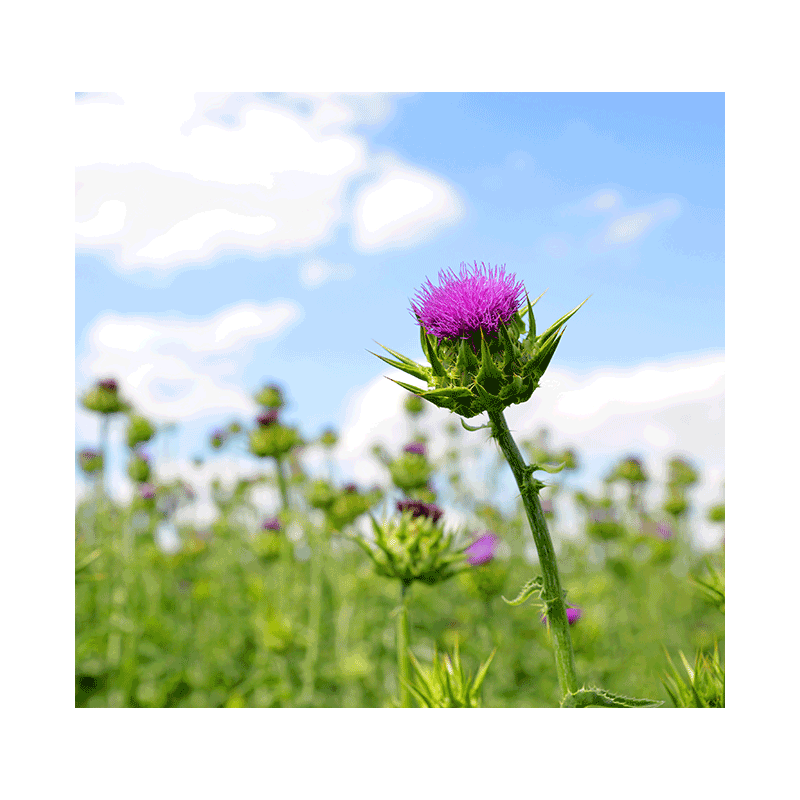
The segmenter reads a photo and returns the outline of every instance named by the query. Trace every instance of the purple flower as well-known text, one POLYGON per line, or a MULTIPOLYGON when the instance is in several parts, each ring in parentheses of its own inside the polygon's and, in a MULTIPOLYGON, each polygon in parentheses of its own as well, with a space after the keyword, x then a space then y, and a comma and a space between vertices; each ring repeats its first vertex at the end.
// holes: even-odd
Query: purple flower
POLYGON ((426 448, 424 444, 420 442, 415 442, 405 446, 403 449, 403 452, 422 456, 426 456, 426 448))
POLYGON ((116 393, 118 390, 118 385, 116 380, 112 378, 106 378, 98 381, 98 386, 110 392, 116 393))
POLYGON ((280 521, 276 517, 268 519, 263 522, 261 526, 262 530, 281 531, 281 526, 280 521))
POLYGON ((495 552, 499 539, 494 533, 487 532, 470 545, 466 550, 468 564, 475 566, 481 565, 489 562, 494 558, 495 552))
POLYGON ((358 493, 358 486, 354 483, 349 483, 343 486, 343 492, 347 494, 353 494, 358 493))
POLYGON ((411 513, 413 519, 420 516, 429 518, 436 524, 443 514, 443 510, 435 504, 411 499, 413 500, 403 500, 397 502, 397 508, 400 513, 407 511, 411 513))
POLYGON ((140 495, 144 499, 154 499, 156 495, 155 487, 149 483, 144 483, 139 486, 140 495))
POLYGON ((506 324, 520 308, 524 291, 523 283, 517 282, 515 274, 505 274, 505 265, 493 268, 475 263, 473 268, 462 261, 458 275, 452 269, 439 271, 439 286, 433 286, 430 280, 417 293, 416 302, 412 302, 411 309, 418 322, 428 332, 440 339, 468 339, 480 330, 485 334, 496 335, 501 321, 506 324))
POLYGON ((279 414, 278 409, 272 408, 267 411, 257 416, 256 420, 259 426, 264 427, 277 423, 279 414))
MULTIPOLYGON (((566 610, 566 614, 569 626, 575 624, 582 615, 582 610, 578 608, 574 607, 568 607, 566 610)), ((542 615, 541 620, 542 624, 546 624, 547 620, 546 615, 542 615)))
POLYGON ((657 530, 658 536, 664 540, 668 540, 672 538, 674 534, 672 528, 667 524, 663 522, 659 522, 657 525, 657 530))

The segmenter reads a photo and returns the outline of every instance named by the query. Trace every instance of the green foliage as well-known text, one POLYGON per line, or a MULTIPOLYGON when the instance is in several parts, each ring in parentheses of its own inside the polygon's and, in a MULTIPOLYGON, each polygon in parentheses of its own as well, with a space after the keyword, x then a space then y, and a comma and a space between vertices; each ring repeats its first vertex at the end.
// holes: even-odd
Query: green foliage
POLYGON ((715 642, 713 654, 707 655, 698 651, 696 655, 694 667, 690 665, 683 652, 678 652, 687 676, 682 675, 675 666, 667 652, 666 656, 670 664, 671 674, 666 675, 662 682, 676 708, 725 708, 724 679, 724 669, 720 660, 718 646, 715 642))
POLYGON ((446 654, 439 659, 438 653, 434 652, 432 664, 428 669, 423 668, 410 650, 409 657, 415 672, 414 680, 407 683, 408 687, 422 708, 477 708, 481 706, 480 690, 496 651, 492 652, 486 661, 480 666, 474 678, 469 674, 465 675, 460 656, 457 641, 452 658, 446 654))

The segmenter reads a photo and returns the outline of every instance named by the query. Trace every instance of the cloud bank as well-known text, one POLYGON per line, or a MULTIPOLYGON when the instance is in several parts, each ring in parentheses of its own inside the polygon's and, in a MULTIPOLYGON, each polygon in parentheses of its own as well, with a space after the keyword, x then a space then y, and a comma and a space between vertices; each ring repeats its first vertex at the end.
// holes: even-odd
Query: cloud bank
POLYGON ((119 95, 83 95, 76 104, 76 241, 79 251, 111 251, 115 268, 123 273, 144 270, 169 272, 180 269, 207 267, 211 258, 223 249, 271 254, 307 251, 328 241, 338 226, 349 226, 357 248, 367 251, 416 243, 459 219, 462 209, 455 189, 439 177, 370 151, 366 139, 353 131, 360 124, 374 124, 388 117, 393 111, 392 95, 344 95, 168 94, 126 92, 119 95), (348 194, 355 178, 370 181, 353 204, 348 194))

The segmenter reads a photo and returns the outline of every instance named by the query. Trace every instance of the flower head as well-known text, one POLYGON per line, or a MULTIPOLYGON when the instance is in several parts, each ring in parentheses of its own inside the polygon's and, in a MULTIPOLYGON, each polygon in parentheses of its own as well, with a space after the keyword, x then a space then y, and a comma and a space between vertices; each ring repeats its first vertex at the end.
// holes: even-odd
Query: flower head
POLYGON ((264 521, 261 526, 262 530, 281 531, 281 526, 280 522, 277 517, 273 517, 264 521))
POLYGON ((435 524, 442 517, 443 513, 442 509, 434 503, 427 503, 420 500, 412 499, 407 500, 402 500, 397 502, 397 510, 402 513, 407 511, 411 513, 412 519, 420 516, 430 518, 435 524))
POLYGON ((426 456, 426 448, 424 444, 420 442, 414 442, 407 445, 403 448, 403 452, 422 456, 426 456))
POLYGON ((485 564, 492 560, 494 557, 499 538, 491 532, 487 532, 470 545, 465 551, 467 555, 467 561, 473 566, 485 564))
POLYGON ((486 411, 501 411, 511 405, 526 402, 537 387, 560 341, 564 325, 581 306, 564 315, 537 336, 533 307, 516 275, 505 273, 505 266, 492 268, 476 262, 472 268, 463 263, 458 274, 452 270, 439 272, 439 286, 434 286, 429 279, 410 305, 420 329, 420 341, 428 367, 381 345, 393 358, 378 356, 386 363, 428 384, 426 388, 395 381, 400 386, 416 396, 468 418, 486 411), (527 307, 521 312, 523 298, 527 307))
POLYGON ((270 408, 269 410, 257 416, 256 421, 259 426, 264 427, 277 423, 279 414, 278 409, 274 408, 270 408))
POLYGON ((467 339, 482 330, 485 335, 497 336, 500 321, 508 323, 521 306, 524 288, 514 274, 506 274, 504 266, 491 268, 482 263, 479 268, 476 260, 472 268, 462 261, 458 275, 452 269, 439 272, 439 286, 433 286, 430 280, 418 291, 416 301, 411 303, 411 309, 418 322, 428 332, 440 339, 467 339))

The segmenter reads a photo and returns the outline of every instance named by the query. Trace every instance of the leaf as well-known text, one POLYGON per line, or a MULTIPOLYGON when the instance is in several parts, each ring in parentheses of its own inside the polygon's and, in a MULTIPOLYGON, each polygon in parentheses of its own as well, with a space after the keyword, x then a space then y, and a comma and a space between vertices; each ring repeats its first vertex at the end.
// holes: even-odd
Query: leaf
POLYGON ((523 586, 518 595, 514 600, 508 600, 503 595, 502 599, 509 605, 516 606, 523 604, 527 600, 535 593, 541 595, 544 590, 543 580, 541 576, 537 576, 529 581, 523 586))
POLYGON ((427 380, 425 369, 417 365, 408 365, 401 362, 386 358, 378 354, 372 353, 372 351, 368 351, 389 365, 415 377, 422 380, 427 380))
POLYGON ((465 423, 463 419, 460 419, 461 423, 464 429, 474 432, 482 429, 486 429, 492 427, 488 423, 480 426, 474 427, 469 425, 465 423))
POLYGON ((550 474, 556 474, 562 471, 566 465, 566 462, 562 462, 561 464, 555 465, 534 464, 529 468, 531 472, 539 470, 544 471, 550 474))
POLYGON ((634 698, 614 693, 595 687, 583 687, 573 693, 568 693, 562 701, 561 708, 582 708, 592 706, 615 708, 630 708, 647 707, 654 708, 663 705, 663 701, 634 698))
POLYGON ((547 330, 539 337, 541 343, 552 337, 559 328, 567 321, 589 300, 588 296, 581 304, 571 311, 564 315, 555 322, 551 324, 547 330))

